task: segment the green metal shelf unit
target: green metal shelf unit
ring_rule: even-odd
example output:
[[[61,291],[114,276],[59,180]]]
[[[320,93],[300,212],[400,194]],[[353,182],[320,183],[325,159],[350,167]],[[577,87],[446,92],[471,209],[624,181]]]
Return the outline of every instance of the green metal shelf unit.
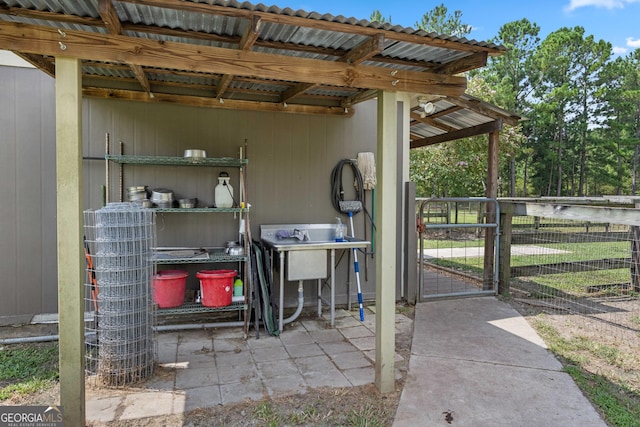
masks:
[[[243,180],[244,167],[249,163],[247,158],[194,158],[159,156],[117,155],[106,153],[105,158],[107,162],[106,175],[107,183],[110,182],[110,168],[107,163],[111,162],[121,165],[181,166],[196,167],[234,167],[239,168],[240,180]],[[195,302],[186,302],[177,308],[164,309],[158,308],[155,316],[172,316],[184,314],[227,312],[240,311],[244,318],[244,334],[247,335],[250,306],[247,302],[252,292],[248,287],[251,281],[244,277],[244,294],[245,302],[234,302],[230,305],[225,307],[207,307]],[[241,271],[247,272],[246,264],[251,261],[248,255],[229,255],[220,250],[208,252],[208,257],[188,258],[190,257],[154,258],[154,263],[160,265],[226,263],[243,263],[245,267]],[[208,213],[239,213],[240,224],[246,224],[242,220],[249,210],[243,198],[242,188],[240,188],[240,207],[224,208],[149,208],[156,213],[179,213],[183,214]],[[120,194],[123,194],[123,183],[120,179]]]

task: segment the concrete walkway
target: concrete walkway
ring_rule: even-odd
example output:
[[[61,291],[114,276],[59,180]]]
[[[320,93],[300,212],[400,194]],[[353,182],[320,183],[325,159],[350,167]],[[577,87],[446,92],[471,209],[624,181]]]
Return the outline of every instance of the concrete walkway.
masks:
[[[412,348],[407,378],[393,427],[434,426],[510,426],[526,427],[557,426],[606,427],[606,424],[553,355],[547,350],[544,343],[522,316],[510,306],[493,297],[482,297],[418,303],[416,307]]]

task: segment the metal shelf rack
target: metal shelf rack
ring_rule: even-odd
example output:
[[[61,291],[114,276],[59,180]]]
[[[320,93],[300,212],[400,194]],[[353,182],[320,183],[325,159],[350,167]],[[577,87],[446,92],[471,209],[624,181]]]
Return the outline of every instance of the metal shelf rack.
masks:
[[[107,152],[105,156],[107,163],[107,184],[110,180],[109,176],[110,172],[109,162],[124,165],[173,166],[202,167],[239,167],[241,183],[244,179],[244,168],[248,163],[248,159],[242,157],[236,158],[223,157],[219,158],[194,158],[161,156],[117,155],[109,153],[109,144],[107,143]],[[245,263],[244,291],[245,301],[252,292],[249,288],[250,282],[246,276],[247,269],[246,265],[250,259],[248,255],[236,256],[225,254],[223,250],[209,251],[207,258],[201,257],[192,258],[188,257],[154,257],[153,262],[158,265],[225,263]],[[178,307],[169,309],[156,309],[156,315],[161,316],[238,311],[243,313],[245,327],[243,332],[247,336],[248,323],[250,306],[245,302],[235,302],[225,307],[206,307],[198,303],[187,302]],[[243,199],[244,195],[240,192],[240,207],[224,208],[149,208],[156,213],[178,213],[182,214],[191,213],[229,213],[240,214],[240,220],[249,212],[249,208]],[[123,183],[120,179],[120,195],[123,191]]]

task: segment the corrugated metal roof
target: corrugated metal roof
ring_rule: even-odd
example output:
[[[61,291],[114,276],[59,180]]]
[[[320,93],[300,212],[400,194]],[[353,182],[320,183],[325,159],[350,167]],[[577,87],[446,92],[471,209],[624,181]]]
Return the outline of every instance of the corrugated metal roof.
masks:
[[[340,108],[326,110],[328,114],[347,114],[353,102],[371,98],[372,90],[391,90],[398,81],[403,89],[411,86],[427,88],[422,92],[437,93],[434,83],[414,84],[422,73],[437,73],[439,68],[445,65],[450,78],[454,73],[482,66],[482,56],[502,54],[504,48],[491,43],[424,32],[420,30],[348,17],[229,0],[166,0],[141,4],[133,0],[110,0],[118,22],[111,23],[109,15],[100,16],[99,0],[0,0],[0,23],[21,23],[43,32],[42,39],[52,38],[45,32],[52,27],[79,37],[89,33],[105,35],[105,43],[95,47],[103,56],[86,54],[83,72],[93,87],[92,95],[100,94],[99,89],[122,88],[126,82],[128,90],[166,92],[172,94],[189,96],[201,90],[203,96],[266,102],[282,102]],[[471,107],[436,119],[452,128],[470,127],[489,120],[485,114],[470,113]],[[180,59],[179,47],[172,50],[164,46],[201,46],[206,49],[201,68],[196,61]],[[50,59],[58,53],[53,46],[48,51],[26,52],[24,57],[39,66],[51,63]],[[132,64],[128,60],[140,60],[136,53],[154,50],[167,50],[160,53],[167,56],[166,64],[160,65],[157,60]],[[316,79],[316,70],[329,63],[341,63],[337,78]],[[419,122],[412,131],[417,135],[439,135],[442,131]],[[132,46],[132,52],[114,50],[112,57],[103,53],[124,40]],[[123,27],[124,38],[110,40],[109,28]],[[364,77],[368,78],[372,86],[353,85]],[[343,61],[357,48],[354,63]],[[238,49],[243,40],[250,40],[245,52]],[[502,112],[483,106],[490,116]],[[442,86],[439,90],[455,90],[451,84]],[[438,108],[449,108],[441,98]],[[398,72],[417,73],[408,78]],[[52,74],[53,66],[42,69]],[[210,58],[223,53],[219,61]],[[188,98],[179,98],[173,102],[185,102]],[[61,32],[61,46],[66,40]],[[96,37],[86,37],[93,44]],[[249,32],[253,29],[256,33],[254,39]],[[224,67],[231,61],[235,67]],[[263,62],[251,64],[258,59]]]

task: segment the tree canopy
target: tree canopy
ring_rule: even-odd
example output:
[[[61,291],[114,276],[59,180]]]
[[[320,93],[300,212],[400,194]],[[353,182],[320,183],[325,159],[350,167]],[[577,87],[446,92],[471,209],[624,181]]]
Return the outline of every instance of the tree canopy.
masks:
[[[491,42],[505,46],[508,50],[503,56],[490,57],[485,68],[468,73],[468,93],[527,118],[519,128],[505,128],[501,133],[499,168],[500,194],[504,196],[580,196],[610,194],[636,194],[638,167],[640,155],[640,48],[623,56],[614,56],[611,44],[586,33],[584,27],[560,28],[540,39],[540,26],[525,18],[503,24]],[[410,158],[411,179],[417,183],[417,196],[483,196],[486,177],[487,136],[480,136],[412,150]],[[423,15],[416,27],[428,32],[461,37],[471,33],[471,26],[463,22],[461,10],[451,13],[442,3]],[[371,19],[383,23],[391,23],[391,16],[385,19],[380,11],[375,10]]]

